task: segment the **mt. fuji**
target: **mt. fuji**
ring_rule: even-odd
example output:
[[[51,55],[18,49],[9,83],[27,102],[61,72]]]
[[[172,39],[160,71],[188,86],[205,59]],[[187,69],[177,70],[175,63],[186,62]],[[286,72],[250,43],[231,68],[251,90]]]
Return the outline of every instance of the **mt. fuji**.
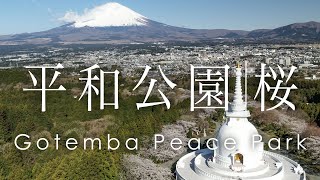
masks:
[[[103,5],[94,8],[86,12],[80,16],[75,13],[71,12],[67,12],[64,17],[60,18],[60,19],[68,22],[69,21],[73,22],[72,26],[78,28],[87,26],[88,27],[108,27],[112,26],[116,27],[125,26],[147,26],[147,18],[122,5],[118,3],[113,2],[111,3],[107,3]]]
[[[69,11],[60,19],[68,24],[45,31],[32,33],[27,33],[5,36],[0,37],[0,44],[48,44],[52,43],[67,44],[91,44],[112,43],[116,44],[127,43],[164,42],[173,41],[186,41],[191,42],[212,39],[225,36],[229,34],[243,35],[247,33],[246,31],[237,31],[220,29],[210,30],[204,30],[190,29],[172,26],[161,23],[151,20],[144,16],[118,3],[110,2],[86,11],[81,15],[75,12]]]
[[[191,29],[172,26],[154,21],[120,4],[112,2],[101,5],[85,11],[81,15],[72,11],[67,12],[60,20],[67,24],[46,31],[3,36],[0,36],[0,45],[42,44],[118,44],[141,43],[166,42],[174,42],[178,41],[189,42],[215,41],[219,40],[228,41],[242,40],[251,42],[257,40],[262,41],[287,40],[296,40],[300,41],[311,40],[320,40],[320,30],[319,32],[320,23],[315,22],[309,23],[303,23],[295,24],[274,29],[246,31],[240,30],[212,29]]]

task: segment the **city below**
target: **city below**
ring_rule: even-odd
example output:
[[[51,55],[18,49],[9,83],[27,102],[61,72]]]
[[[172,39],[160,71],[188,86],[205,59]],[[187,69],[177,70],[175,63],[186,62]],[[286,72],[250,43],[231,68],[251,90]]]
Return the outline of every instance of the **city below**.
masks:
[[[65,68],[89,67],[95,64],[99,64],[102,67],[110,68],[114,66],[121,69],[121,75],[130,77],[136,75],[137,71],[147,65],[155,67],[159,65],[167,72],[172,75],[185,75],[190,73],[190,65],[217,66],[232,65],[238,62],[248,61],[248,66],[247,71],[249,76],[253,76],[261,71],[261,63],[276,67],[280,66],[288,70],[292,65],[297,67],[296,71],[301,78],[315,80],[319,78],[320,50],[320,45],[316,44],[299,44],[293,45],[271,44],[239,44],[235,45],[231,44],[225,45],[220,44],[216,45],[194,46],[196,45],[176,45],[160,43],[152,44],[116,45],[91,45],[55,46],[41,47],[36,46],[1,47],[0,60],[0,69],[19,68],[32,65],[55,65],[61,62]]]

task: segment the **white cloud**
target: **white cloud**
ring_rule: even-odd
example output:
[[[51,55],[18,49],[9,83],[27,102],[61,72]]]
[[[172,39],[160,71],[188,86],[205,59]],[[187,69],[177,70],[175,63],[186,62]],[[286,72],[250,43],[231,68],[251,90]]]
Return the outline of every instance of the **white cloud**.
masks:
[[[67,23],[74,22],[78,21],[80,18],[80,17],[77,12],[74,12],[70,10],[71,11],[67,11],[63,17],[59,18],[60,21],[67,22]]]

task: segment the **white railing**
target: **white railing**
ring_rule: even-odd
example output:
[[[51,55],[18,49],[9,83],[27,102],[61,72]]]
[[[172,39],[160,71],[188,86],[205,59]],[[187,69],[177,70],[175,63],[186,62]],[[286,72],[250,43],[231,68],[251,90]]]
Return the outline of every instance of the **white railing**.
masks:
[[[298,163],[287,157],[279,154],[267,151],[264,151],[265,154],[281,158],[289,162],[295,166],[297,167],[300,166]],[[303,175],[303,180],[306,180],[306,173],[304,172],[300,175]]]

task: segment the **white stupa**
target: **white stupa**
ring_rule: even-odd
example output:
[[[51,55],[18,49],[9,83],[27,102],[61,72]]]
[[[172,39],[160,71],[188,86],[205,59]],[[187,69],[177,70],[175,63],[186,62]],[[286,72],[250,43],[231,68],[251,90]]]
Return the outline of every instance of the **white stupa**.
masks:
[[[243,101],[241,83],[241,69],[239,65],[236,69],[236,79],[235,92],[233,102],[229,104],[229,110],[225,112],[225,121],[221,126],[217,134],[216,138],[218,142],[214,144],[217,148],[216,150],[203,149],[188,154],[179,159],[176,166],[176,180],[220,180],[243,179],[270,180],[306,180],[306,174],[300,165],[294,161],[284,156],[272,152],[264,151],[264,143],[262,142],[253,144],[254,138],[259,138],[257,128],[247,120],[251,113],[246,108],[246,102]],[[230,146],[225,146],[225,140],[229,138],[233,139],[236,143]]]

